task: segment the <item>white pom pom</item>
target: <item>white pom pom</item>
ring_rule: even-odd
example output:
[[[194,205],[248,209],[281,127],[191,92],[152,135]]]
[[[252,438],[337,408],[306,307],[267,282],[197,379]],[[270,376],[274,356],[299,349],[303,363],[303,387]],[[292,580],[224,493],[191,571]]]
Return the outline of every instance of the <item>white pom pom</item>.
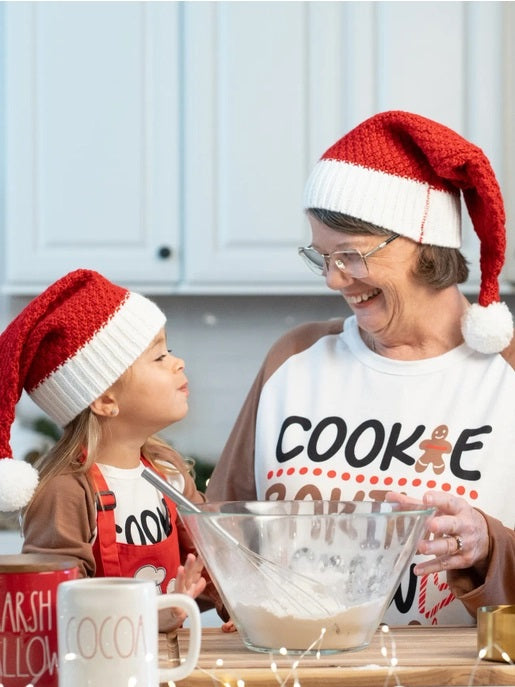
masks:
[[[38,472],[28,463],[20,460],[16,460],[9,458],[0,459],[0,511],[8,512],[17,510],[27,505],[31,498],[38,484]]]
[[[494,302],[485,307],[475,304],[468,308],[462,319],[462,331],[466,344],[471,348],[481,353],[490,354],[501,352],[508,346],[513,336],[513,320],[511,312],[505,303]]]

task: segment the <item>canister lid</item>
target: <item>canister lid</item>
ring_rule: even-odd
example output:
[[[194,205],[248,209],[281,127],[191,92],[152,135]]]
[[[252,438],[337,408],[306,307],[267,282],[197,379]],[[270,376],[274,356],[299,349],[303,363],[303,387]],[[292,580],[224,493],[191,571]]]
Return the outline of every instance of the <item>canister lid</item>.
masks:
[[[0,573],[29,572],[35,572],[54,571],[72,569],[77,567],[77,561],[72,558],[60,555],[52,554],[14,554],[10,555],[0,555]]]

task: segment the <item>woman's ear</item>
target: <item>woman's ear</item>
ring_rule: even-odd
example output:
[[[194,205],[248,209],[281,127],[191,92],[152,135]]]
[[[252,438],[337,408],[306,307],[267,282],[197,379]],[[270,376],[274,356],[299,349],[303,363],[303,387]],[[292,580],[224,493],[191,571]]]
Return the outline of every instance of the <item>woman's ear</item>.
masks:
[[[111,393],[106,392],[90,404],[91,411],[98,416],[109,417],[114,417],[118,415],[118,406],[114,397]]]

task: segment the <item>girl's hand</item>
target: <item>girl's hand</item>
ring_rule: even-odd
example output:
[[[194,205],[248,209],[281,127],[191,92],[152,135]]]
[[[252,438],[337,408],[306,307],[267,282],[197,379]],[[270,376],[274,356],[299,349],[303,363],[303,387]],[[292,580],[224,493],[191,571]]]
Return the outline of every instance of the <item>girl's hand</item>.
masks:
[[[187,557],[184,565],[179,566],[176,575],[174,593],[186,594],[194,599],[203,592],[206,586],[206,580],[201,575],[204,566],[201,559],[190,553]],[[187,615],[183,609],[178,607],[174,607],[159,611],[159,632],[169,632],[181,627],[185,620]]]
[[[203,592],[206,586],[206,580],[201,575],[204,565],[201,559],[190,552],[187,557],[184,565],[179,566],[177,572],[174,592],[186,594],[194,598]]]
[[[436,514],[428,521],[426,537],[419,542],[418,552],[425,555],[433,555],[434,558],[416,565],[414,569],[415,574],[420,575],[428,574],[444,570],[461,569],[474,567],[481,576],[486,570],[489,552],[489,536],[486,521],[480,512],[470,506],[466,500],[443,492],[429,491],[423,495],[422,505],[436,508]],[[386,495],[386,501],[397,501],[406,507],[422,503],[402,494],[390,492]]]

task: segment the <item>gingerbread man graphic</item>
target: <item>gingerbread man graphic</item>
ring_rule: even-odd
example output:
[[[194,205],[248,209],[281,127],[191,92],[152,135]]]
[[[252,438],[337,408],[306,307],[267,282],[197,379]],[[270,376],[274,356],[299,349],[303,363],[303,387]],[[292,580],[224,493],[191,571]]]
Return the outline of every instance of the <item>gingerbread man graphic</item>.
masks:
[[[415,465],[416,472],[424,472],[431,463],[435,475],[444,472],[445,466],[442,454],[451,452],[452,446],[446,439],[448,432],[448,427],[445,425],[440,425],[432,431],[431,439],[425,439],[419,444],[419,448],[423,449],[424,453],[419,458]]]

